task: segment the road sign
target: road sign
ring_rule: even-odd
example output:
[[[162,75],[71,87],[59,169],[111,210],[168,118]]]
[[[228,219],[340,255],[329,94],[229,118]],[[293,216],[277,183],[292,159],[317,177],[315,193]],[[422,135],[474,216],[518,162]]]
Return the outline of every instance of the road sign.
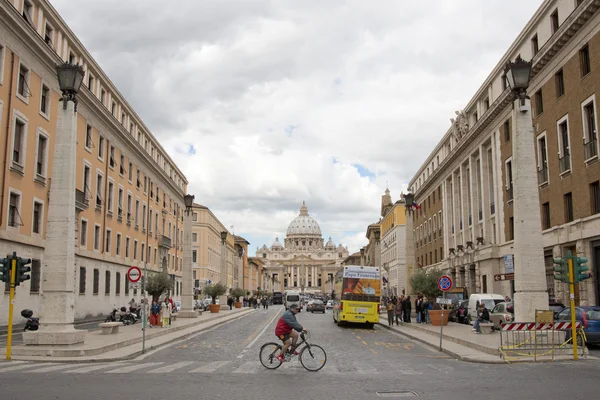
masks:
[[[133,283],[134,283],[138,282],[141,278],[141,271],[137,266],[134,266],[130,267],[127,273],[128,280]]]
[[[452,299],[448,299],[439,297],[436,299],[436,303],[439,304],[451,305],[452,303]]]
[[[504,255],[504,259],[505,273],[514,273],[514,259],[512,254],[507,254],[509,255]]]
[[[498,274],[494,275],[494,279],[495,281],[514,280],[514,273],[508,273],[506,274]]]
[[[138,290],[142,288],[141,287],[140,282],[129,282],[129,289],[134,289]]]
[[[444,292],[448,291],[452,288],[453,284],[452,280],[449,276],[445,275],[444,275],[439,278],[438,283],[438,288]]]

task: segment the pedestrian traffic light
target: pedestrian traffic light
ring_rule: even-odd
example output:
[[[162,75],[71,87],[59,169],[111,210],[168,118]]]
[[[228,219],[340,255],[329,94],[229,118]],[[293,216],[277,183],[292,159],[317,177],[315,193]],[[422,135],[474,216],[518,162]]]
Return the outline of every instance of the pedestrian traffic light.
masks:
[[[10,282],[10,275],[11,263],[9,258],[2,258],[4,259],[0,259],[0,281],[5,282]]]
[[[589,260],[585,257],[576,257],[574,260],[574,270],[575,282],[580,282],[584,280],[589,279],[589,268],[586,264]]]
[[[31,267],[27,266],[33,261],[29,259],[18,257],[16,261],[17,263],[17,270],[15,282],[15,285],[18,286],[23,282],[31,279],[29,272],[31,271]]]
[[[555,273],[554,278],[559,281],[564,282],[569,282],[569,275],[567,259],[562,257],[560,258],[554,258],[553,261],[554,266],[553,268]]]

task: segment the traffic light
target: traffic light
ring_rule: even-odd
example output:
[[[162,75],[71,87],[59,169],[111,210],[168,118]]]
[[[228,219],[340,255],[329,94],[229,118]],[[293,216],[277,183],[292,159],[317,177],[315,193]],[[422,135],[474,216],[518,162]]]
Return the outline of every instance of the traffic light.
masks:
[[[29,259],[18,257],[16,261],[17,263],[17,270],[15,282],[15,286],[19,286],[23,282],[31,279],[29,272],[31,271],[31,267],[27,266],[33,261]]]
[[[575,282],[580,282],[584,280],[589,279],[589,268],[586,264],[589,260],[585,257],[575,257],[574,260],[574,272]]]
[[[11,262],[10,258],[2,258],[4,259],[0,259],[0,281],[5,282],[10,282],[10,278]]]
[[[557,280],[565,283],[569,282],[569,275],[567,259],[562,257],[560,258],[554,258],[553,261],[554,266],[553,268],[555,273],[554,277],[556,281]]]

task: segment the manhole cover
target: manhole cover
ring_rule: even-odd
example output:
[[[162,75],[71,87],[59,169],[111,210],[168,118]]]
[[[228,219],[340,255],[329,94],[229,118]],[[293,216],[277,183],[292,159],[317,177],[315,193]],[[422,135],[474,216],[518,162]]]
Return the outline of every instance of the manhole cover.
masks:
[[[411,391],[390,391],[386,392],[378,391],[375,393],[380,397],[390,398],[407,397],[414,397],[419,395],[415,392]]]

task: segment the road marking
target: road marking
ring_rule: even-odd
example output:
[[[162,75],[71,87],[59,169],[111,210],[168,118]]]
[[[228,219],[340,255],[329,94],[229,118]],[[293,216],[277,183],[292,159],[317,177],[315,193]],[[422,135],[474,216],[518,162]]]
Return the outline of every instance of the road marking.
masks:
[[[372,353],[376,355],[377,353],[374,349],[370,348],[369,349]]]
[[[377,370],[374,366],[367,363],[354,362],[353,365],[356,369],[356,373],[361,374],[369,375],[376,374]]]
[[[70,368],[74,368],[72,364],[46,364],[46,366],[44,367],[31,370],[27,371],[23,371],[26,373],[37,373],[52,372]]]
[[[246,349],[247,349],[251,348],[264,333],[266,330],[279,314],[281,310],[282,309],[280,309],[264,328],[261,331],[246,347]]]
[[[362,342],[364,345],[368,345],[366,341],[363,340]]]
[[[145,363],[133,365],[126,366],[110,371],[106,371],[106,373],[111,373],[115,374],[120,373],[127,373],[135,371],[140,369],[153,367],[154,366],[164,364],[163,362],[151,362],[149,363]]]
[[[230,363],[230,361],[216,361],[209,363],[193,370],[189,371],[189,373],[209,373],[213,372],[222,367]]]
[[[243,356],[245,355],[241,354],[236,357],[239,359],[243,358]]]
[[[85,367],[74,370],[68,371],[63,371],[63,373],[85,373],[94,371],[105,368],[115,367],[121,365],[123,365],[122,361],[121,363],[108,363],[104,364],[87,366]]]
[[[263,367],[256,361],[248,361],[233,371],[233,373],[239,373],[252,374],[258,372],[258,369],[262,369],[265,367]]]
[[[0,369],[0,372],[10,372],[20,370],[34,366],[38,365],[40,364],[23,363],[25,364],[17,365],[16,365]],[[13,362],[10,363],[13,364]]]
[[[193,363],[193,361],[181,361],[183,362],[179,362],[169,365],[148,371],[150,373],[166,373],[171,372],[177,369],[184,367]]]

